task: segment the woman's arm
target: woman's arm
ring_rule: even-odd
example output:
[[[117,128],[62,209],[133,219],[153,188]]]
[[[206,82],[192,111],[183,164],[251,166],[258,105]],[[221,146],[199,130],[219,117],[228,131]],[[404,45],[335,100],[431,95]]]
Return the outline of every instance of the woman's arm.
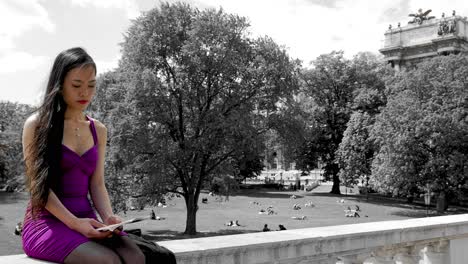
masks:
[[[90,191],[91,195],[94,205],[98,212],[103,222],[107,224],[113,224],[121,221],[121,219],[116,220],[114,215],[112,209],[107,189],[106,188],[104,178],[104,171],[105,155],[107,139],[107,129],[100,121],[94,120],[96,130],[98,139],[98,157],[97,166],[95,171],[91,178]]]
[[[96,228],[106,226],[92,218],[78,218],[69,211],[63,204],[52,190],[49,190],[48,200],[45,207],[48,211],[70,228],[84,235],[89,238],[104,238],[109,236],[110,232],[101,232],[96,230]]]
[[[109,235],[109,233],[96,231],[94,227],[100,227],[104,226],[103,224],[98,222],[93,219],[82,218],[78,218],[69,211],[58,198],[55,193],[51,189],[49,191],[48,199],[45,208],[47,210],[53,215],[61,221],[70,228],[79,232],[88,237],[93,238],[103,238]],[[30,154],[29,146],[32,142],[37,125],[37,115],[33,115],[27,119],[24,125],[22,137],[23,151],[24,159],[28,162],[27,158]],[[31,175],[27,175],[27,177],[31,177]]]

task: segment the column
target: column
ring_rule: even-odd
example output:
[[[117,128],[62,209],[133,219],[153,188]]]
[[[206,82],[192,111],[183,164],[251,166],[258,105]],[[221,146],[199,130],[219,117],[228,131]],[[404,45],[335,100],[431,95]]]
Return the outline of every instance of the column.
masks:
[[[395,264],[418,264],[420,258],[418,252],[420,251],[421,247],[422,246],[411,245],[408,245],[399,247],[395,250],[395,254],[393,258]]]
[[[422,249],[420,253],[421,259],[420,263],[427,264],[446,264],[450,262],[449,250],[449,241],[447,240],[440,240],[439,242],[431,243],[427,245]]]

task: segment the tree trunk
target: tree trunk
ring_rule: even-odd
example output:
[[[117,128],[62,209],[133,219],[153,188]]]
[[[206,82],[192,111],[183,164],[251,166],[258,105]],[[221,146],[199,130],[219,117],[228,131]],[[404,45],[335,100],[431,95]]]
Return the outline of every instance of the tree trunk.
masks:
[[[330,169],[332,170],[331,172],[333,176],[332,175],[333,183],[332,189],[330,192],[330,193],[335,194],[341,194],[340,189],[340,181],[338,173],[339,169],[337,164],[333,164]]]
[[[340,189],[340,182],[339,177],[338,175],[334,175],[333,178],[333,182],[332,191],[331,189],[330,193],[335,194],[341,194]]]
[[[446,193],[443,190],[439,195],[437,199],[437,203],[436,206],[437,212],[442,213],[448,208],[448,201]]]
[[[197,233],[196,228],[196,215],[198,207],[197,202],[194,198],[194,194],[188,194],[185,198],[187,212],[186,223],[186,230],[185,228],[184,234],[190,235],[194,235]]]

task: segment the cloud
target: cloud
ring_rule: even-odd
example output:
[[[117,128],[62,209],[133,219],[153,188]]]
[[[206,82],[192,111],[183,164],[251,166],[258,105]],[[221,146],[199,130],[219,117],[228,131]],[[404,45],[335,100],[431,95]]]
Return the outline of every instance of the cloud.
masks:
[[[140,12],[137,3],[133,0],[71,0],[72,4],[77,5],[83,7],[89,6],[93,6],[97,8],[116,8],[125,10],[127,15],[127,18],[131,19],[135,18],[140,15]]]
[[[96,59],[95,61],[98,72],[98,74],[113,70],[117,68],[118,67],[118,63],[120,59],[121,55],[119,53],[119,55],[115,57],[111,60],[102,60]]]
[[[328,8],[338,8],[337,3],[341,1],[339,0],[307,0],[305,1],[314,5],[320,6]]]
[[[391,7],[385,8],[378,19],[378,22],[390,23],[394,22],[398,20],[402,20],[407,17],[407,20],[411,20],[408,18],[408,14],[412,13],[411,10],[410,6],[410,2],[406,0],[401,0],[400,2],[396,4],[392,4]]]
[[[332,35],[330,39],[332,41],[343,41],[344,40],[343,37],[336,35]]]
[[[26,31],[38,27],[48,32],[54,32],[55,28],[55,24],[50,19],[46,10],[39,2],[39,0],[2,0],[0,3],[0,23],[3,27],[0,27],[0,54],[13,50],[15,47],[14,39],[24,33]]]
[[[0,74],[4,74],[13,73],[21,71],[29,71],[38,69],[42,68],[50,62],[50,58],[43,56],[34,56],[28,53],[19,51],[13,51],[1,56],[0,54]]]

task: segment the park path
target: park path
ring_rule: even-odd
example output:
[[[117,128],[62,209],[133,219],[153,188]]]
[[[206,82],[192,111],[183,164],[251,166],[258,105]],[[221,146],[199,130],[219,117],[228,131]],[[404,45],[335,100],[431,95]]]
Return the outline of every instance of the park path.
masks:
[[[23,221],[24,213],[27,205],[28,197],[28,193],[8,193],[0,192],[0,255],[20,254],[23,253],[21,241],[21,237],[14,234],[14,229],[16,225],[19,221]]]

